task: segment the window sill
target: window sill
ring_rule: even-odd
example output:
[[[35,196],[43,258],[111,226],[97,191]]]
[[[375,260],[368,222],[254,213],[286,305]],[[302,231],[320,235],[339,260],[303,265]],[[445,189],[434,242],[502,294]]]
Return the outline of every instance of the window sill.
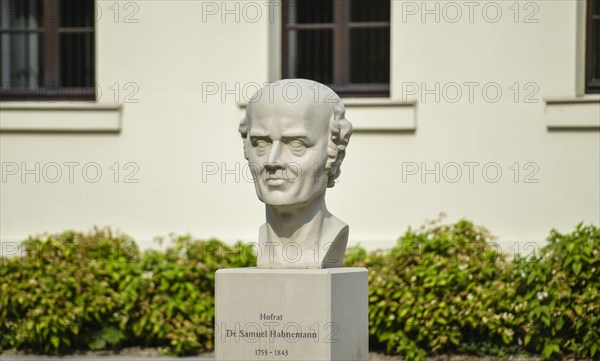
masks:
[[[346,98],[342,99],[349,119],[353,126],[353,131],[358,132],[414,132],[416,129],[416,101],[403,102],[386,98]],[[246,109],[248,102],[237,103],[241,109]]]
[[[11,103],[5,102],[0,104],[0,132],[94,132],[117,133],[121,131],[121,122],[122,104],[106,104],[87,102],[75,103],[71,102],[39,103],[26,102],[18,103]]]
[[[600,129],[600,95],[590,95],[592,94],[579,97],[554,97],[545,99],[545,121],[548,129]]]

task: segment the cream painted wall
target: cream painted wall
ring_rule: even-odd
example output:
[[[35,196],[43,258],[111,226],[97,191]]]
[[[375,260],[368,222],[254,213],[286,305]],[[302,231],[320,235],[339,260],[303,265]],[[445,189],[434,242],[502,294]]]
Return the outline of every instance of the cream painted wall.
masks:
[[[429,11],[439,5],[439,23],[431,13],[422,20],[422,2],[392,1],[392,99],[400,101],[416,100],[416,132],[360,132],[353,134],[339,182],[328,194],[329,209],[351,226],[350,240],[371,247],[389,246],[409,225],[416,226],[444,211],[453,220],[464,217],[486,226],[507,244],[543,239],[552,227],[567,231],[580,221],[600,223],[600,134],[598,129],[550,130],[545,124],[546,98],[559,97],[574,98],[576,91],[576,0],[518,2],[519,16],[515,24],[514,2],[475,2],[472,22],[462,2],[455,3],[464,14],[456,23],[456,9],[444,2],[427,2]],[[121,11],[116,23],[110,1],[97,2],[101,12],[97,25],[97,79],[102,91],[99,103],[114,104],[112,85],[120,83],[121,133],[3,132],[0,136],[0,156],[3,166],[0,214],[0,240],[21,240],[29,234],[73,228],[83,230],[95,225],[110,225],[129,233],[149,247],[154,236],[176,232],[229,240],[254,241],[265,214],[246,175],[237,124],[243,112],[236,104],[251,93],[251,84],[270,80],[278,48],[269,45],[269,8],[262,2],[254,2],[263,15],[254,21],[255,11],[244,2],[239,3],[239,22],[232,12],[221,22],[222,2],[174,1],[135,1],[135,8],[125,8],[127,1],[118,2]],[[84,165],[96,162],[103,173],[97,184],[85,180],[80,171]],[[61,165],[64,175],[57,183],[48,182],[42,169],[53,161]],[[439,163],[439,183],[433,174],[406,174],[423,163],[431,170]],[[123,176],[135,168],[122,169],[129,161],[138,166],[137,183],[124,183]],[[31,168],[40,162],[39,184],[30,173],[22,182],[22,163]],[[239,92],[206,95],[207,86],[213,83]],[[123,89],[126,82],[138,85],[137,104],[123,101],[133,88]],[[485,179],[481,171],[486,164],[491,178],[496,167],[503,171],[497,183]],[[72,183],[68,181],[66,162],[80,162]],[[487,101],[481,89],[488,85],[488,99],[494,97],[494,86],[503,90],[498,102]],[[466,162],[477,162],[472,183],[468,178]],[[31,117],[48,118],[49,113],[20,110]],[[524,177],[535,169],[537,183],[524,183]],[[517,183],[510,167],[517,162],[521,168]],[[20,166],[17,175],[7,174],[8,163]],[[434,89],[439,82],[439,100],[422,89]],[[111,167],[116,161],[121,169],[117,183]],[[452,184],[457,164],[463,172],[461,179]],[[475,82],[472,102],[468,95],[468,82]],[[453,103],[457,85],[464,93]],[[124,23],[123,19],[137,9],[130,19],[138,23]],[[499,7],[503,12],[496,23],[494,10]],[[516,103],[514,86],[517,82],[520,90]],[[526,14],[538,22],[524,23]],[[234,1],[228,7],[236,12]]]

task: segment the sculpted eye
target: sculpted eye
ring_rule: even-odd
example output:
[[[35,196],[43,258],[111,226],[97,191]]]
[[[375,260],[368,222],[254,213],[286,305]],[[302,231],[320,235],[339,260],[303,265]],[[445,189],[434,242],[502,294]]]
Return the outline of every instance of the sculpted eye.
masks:
[[[262,139],[252,140],[252,146],[255,147],[260,148],[264,148],[268,147],[269,143]]]
[[[289,145],[290,149],[294,151],[300,151],[306,148],[306,145],[302,142],[298,140],[294,140],[289,143]]]
[[[288,143],[287,144],[289,151],[293,154],[297,156],[301,156],[306,150],[307,147],[305,143],[299,140],[293,140]]]
[[[256,150],[259,154],[261,154],[267,151],[269,151],[268,150],[270,146],[270,142],[267,141],[263,139],[256,139],[252,141],[252,145]]]

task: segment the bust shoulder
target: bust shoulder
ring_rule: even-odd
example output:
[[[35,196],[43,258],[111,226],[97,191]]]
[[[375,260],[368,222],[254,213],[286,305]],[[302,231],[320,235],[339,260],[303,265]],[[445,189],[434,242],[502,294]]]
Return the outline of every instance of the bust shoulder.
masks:
[[[349,226],[331,214],[330,216],[324,219],[323,234],[321,241],[321,248],[325,250],[326,252],[322,262],[322,268],[340,267],[342,263],[349,235]]]

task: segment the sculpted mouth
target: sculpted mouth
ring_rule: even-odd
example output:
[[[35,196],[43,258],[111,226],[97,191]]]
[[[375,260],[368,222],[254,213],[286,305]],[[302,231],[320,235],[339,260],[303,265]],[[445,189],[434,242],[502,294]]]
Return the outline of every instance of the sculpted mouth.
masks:
[[[270,177],[266,179],[267,184],[275,186],[284,184],[286,181],[286,179],[284,178],[274,177]]]
[[[285,181],[287,180],[284,173],[279,171],[275,171],[277,172],[265,172],[265,177],[267,181]]]

